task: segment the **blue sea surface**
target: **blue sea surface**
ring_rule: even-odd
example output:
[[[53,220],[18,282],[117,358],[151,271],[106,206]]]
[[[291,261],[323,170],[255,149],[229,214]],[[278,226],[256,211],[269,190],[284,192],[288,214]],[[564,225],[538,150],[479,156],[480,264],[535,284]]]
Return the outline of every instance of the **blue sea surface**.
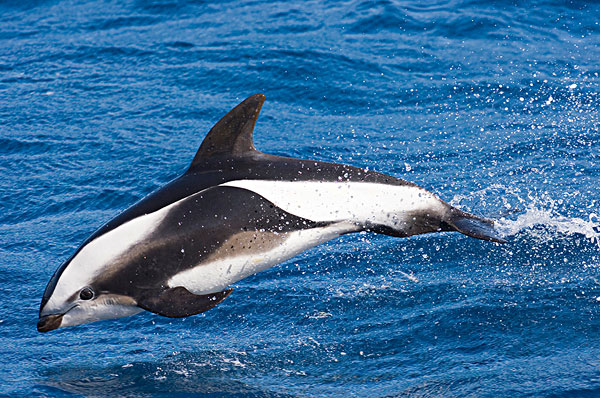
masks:
[[[0,6],[0,394],[7,397],[393,397],[600,397],[600,3],[579,1],[365,1],[144,1],[4,0]],[[371,234],[347,235],[302,254],[271,269],[236,283],[232,295],[216,308],[197,316],[172,320],[149,313],[40,334],[35,330],[40,301],[48,279],[88,235],[115,215],[185,171],[208,129],[235,104],[259,91],[267,98],[254,133],[257,149],[273,154],[346,163],[398,176],[421,185],[463,210],[495,218],[507,244],[486,243],[453,232],[401,239]]]

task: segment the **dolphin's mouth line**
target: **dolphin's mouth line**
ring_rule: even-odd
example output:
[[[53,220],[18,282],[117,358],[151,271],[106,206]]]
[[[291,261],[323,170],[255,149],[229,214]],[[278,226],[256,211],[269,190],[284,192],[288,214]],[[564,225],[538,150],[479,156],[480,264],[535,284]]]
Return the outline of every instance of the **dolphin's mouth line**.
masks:
[[[59,328],[62,322],[63,317],[72,310],[79,305],[74,305],[68,309],[68,310],[61,314],[51,314],[39,317],[38,321],[37,326],[38,331],[44,333]]]
[[[38,318],[42,319],[48,317],[59,316],[63,316],[65,315],[75,308],[79,306],[78,304],[74,304],[74,305],[64,312],[62,313],[60,313],[45,315]]]

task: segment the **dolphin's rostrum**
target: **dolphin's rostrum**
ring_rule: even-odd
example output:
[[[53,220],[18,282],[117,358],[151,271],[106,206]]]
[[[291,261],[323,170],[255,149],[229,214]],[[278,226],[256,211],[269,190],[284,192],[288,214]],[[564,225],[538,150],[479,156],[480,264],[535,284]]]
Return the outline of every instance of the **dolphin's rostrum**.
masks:
[[[40,307],[38,330],[44,332],[63,327],[131,315],[145,310],[169,317],[182,317],[197,314],[216,306],[231,293],[231,284],[292,257],[301,252],[346,233],[369,231],[400,237],[443,231],[457,231],[478,239],[503,242],[493,227],[493,222],[458,210],[424,189],[395,177],[342,164],[288,158],[261,153],[253,146],[252,133],[264,99],[261,93],[248,98],[223,117],[210,131],[202,143],[188,170],[181,176],[126,210],[92,234],[55,273],[46,287]]]

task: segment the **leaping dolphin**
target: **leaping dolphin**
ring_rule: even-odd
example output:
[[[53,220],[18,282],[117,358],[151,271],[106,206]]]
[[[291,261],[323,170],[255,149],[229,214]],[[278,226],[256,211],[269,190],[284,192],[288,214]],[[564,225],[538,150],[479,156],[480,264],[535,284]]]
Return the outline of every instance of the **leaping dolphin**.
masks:
[[[222,302],[231,292],[230,285],[257,272],[267,269],[308,249],[347,233],[369,231],[399,237],[443,231],[457,231],[475,238],[497,242],[503,241],[493,226],[493,221],[475,216],[453,207],[430,192],[414,184],[385,174],[341,164],[276,156],[259,152],[253,145],[253,130],[264,100],[264,94],[256,94],[242,102],[222,118],[209,132],[185,173],[123,212],[93,233],[53,275],[43,294],[37,327],[40,332],[102,320],[129,316],[145,310],[169,317],[185,317],[203,312]]]

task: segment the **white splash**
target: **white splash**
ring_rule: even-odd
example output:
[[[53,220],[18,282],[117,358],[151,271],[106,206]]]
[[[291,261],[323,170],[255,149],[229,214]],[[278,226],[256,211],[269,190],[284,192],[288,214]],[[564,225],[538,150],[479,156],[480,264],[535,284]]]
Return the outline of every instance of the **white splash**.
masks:
[[[600,217],[597,213],[591,212],[583,218],[577,217],[569,217],[561,215],[557,209],[562,208],[563,200],[556,200],[544,193],[532,194],[515,187],[508,187],[501,184],[495,184],[467,195],[456,195],[450,203],[461,208],[463,204],[482,205],[487,208],[494,207],[500,214],[512,211],[514,209],[525,209],[521,211],[517,210],[515,214],[497,219],[493,214],[489,216],[496,219],[496,228],[503,237],[512,236],[526,230],[533,236],[548,239],[548,230],[558,233],[570,235],[579,234],[585,237],[600,248]],[[586,209],[594,209],[598,204],[594,200]],[[536,225],[545,227],[543,231],[535,230]]]
[[[568,217],[560,215],[548,209],[539,208],[532,204],[521,214],[514,220],[510,220],[505,218],[501,219],[496,222],[496,227],[503,236],[512,236],[524,230],[537,226],[543,226],[551,228],[559,233],[566,234],[581,234],[594,243],[600,248],[600,219],[595,213],[591,213],[586,220],[576,217]]]

